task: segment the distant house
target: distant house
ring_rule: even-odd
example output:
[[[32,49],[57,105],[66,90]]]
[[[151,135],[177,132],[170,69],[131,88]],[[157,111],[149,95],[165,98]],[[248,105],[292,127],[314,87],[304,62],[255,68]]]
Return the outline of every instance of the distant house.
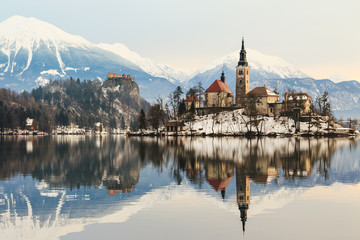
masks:
[[[191,96],[187,97],[184,101],[185,101],[186,111],[189,111],[191,107],[192,103],[194,103],[195,109],[199,108],[200,106],[200,102],[198,98],[197,100],[197,98],[193,96]]]
[[[116,77],[116,73],[112,72],[109,72],[108,75],[107,79],[108,77],[108,79],[115,78]]]
[[[104,131],[104,128],[103,123],[99,122],[96,122],[95,125],[95,133],[100,133]]]
[[[33,131],[34,129],[34,119],[27,118],[26,121],[26,130]]]
[[[175,133],[183,131],[183,127],[186,125],[182,122],[176,121],[169,121],[164,124],[166,129],[167,134],[168,133],[170,132]]]
[[[119,80],[123,79],[127,79],[133,81],[134,81],[134,78],[130,75],[123,74],[121,75],[117,75],[117,74],[113,72],[109,72],[108,75],[107,79],[119,79]]]
[[[278,95],[272,91],[265,87],[257,87],[255,88],[246,94],[247,98],[248,106],[245,108],[254,107],[255,107],[256,111],[257,114],[264,115],[274,116],[277,109],[275,105],[277,103],[278,99]],[[249,102],[250,102],[253,101],[252,105],[255,105],[253,106],[249,106]],[[249,109],[246,109],[247,113],[249,112]]]
[[[233,93],[228,85],[225,81],[225,77],[224,72],[222,72],[221,79],[222,80],[215,80],[205,92],[206,106],[206,107],[210,108],[211,107],[229,107],[233,106]]]
[[[307,93],[287,93],[286,91],[285,95],[284,104],[285,111],[293,111],[294,108],[299,108],[300,110],[300,115],[307,114],[309,113],[311,109],[312,99]]]

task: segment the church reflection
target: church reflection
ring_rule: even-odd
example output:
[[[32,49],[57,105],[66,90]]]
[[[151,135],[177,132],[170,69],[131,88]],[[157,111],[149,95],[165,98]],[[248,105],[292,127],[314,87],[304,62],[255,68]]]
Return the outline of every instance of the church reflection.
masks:
[[[151,178],[144,178],[142,188],[139,188],[143,168],[155,169],[158,175],[165,174],[171,178],[161,183],[166,186],[171,180],[180,185],[187,179],[194,186],[199,189],[208,188],[224,201],[234,201],[231,194],[236,190],[236,200],[243,231],[250,211],[251,187],[262,186],[269,184],[275,185],[305,180],[315,173],[321,175],[326,181],[329,177],[329,172],[332,155],[341,142],[333,139],[297,139],[291,138],[277,139],[213,138],[166,138],[162,139],[150,138],[113,138],[109,137],[92,139],[71,137],[51,138],[17,138],[1,139],[0,150],[0,182],[17,175],[30,176],[40,182],[44,182],[52,188],[78,189],[92,187],[106,190],[106,198],[98,200],[105,203],[107,199],[119,201],[114,196],[121,194],[131,195],[135,192],[140,195],[150,190],[148,186],[153,183]]]
[[[236,197],[238,206],[240,213],[240,219],[241,217],[243,231],[245,231],[245,223],[247,220],[247,210],[249,209],[250,201],[250,178],[246,173],[246,169],[241,166],[236,166]]]
[[[314,167],[318,167],[317,171],[323,174],[326,181],[327,177],[327,170],[330,166],[331,155],[335,151],[336,147],[335,141],[329,140],[324,141],[320,140],[298,139],[284,140],[286,148],[282,146],[278,149],[275,146],[270,152],[263,148],[265,144],[262,140],[257,139],[253,140],[247,140],[247,148],[244,148],[241,156],[242,160],[241,162],[227,158],[222,158],[218,152],[211,154],[203,150],[195,151],[192,147],[186,148],[184,145],[178,146],[181,150],[177,149],[178,153],[177,164],[180,166],[184,165],[183,169],[191,183],[201,188],[201,176],[205,176],[206,181],[215,192],[220,192],[223,200],[226,198],[226,191],[233,180],[235,170],[236,186],[236,199],[240,216],[243,231],[245,231],[245,224],[247,220],[247,213],[250,207],[251,184],[256,184],[265,185],[270,183],[278,185],[278,180],[281,174],[284,179],[291,182],[297,179],[307,179],[312,173]],[[177,146],[173,142],[171,145]]]
[[[226,189],[233,179],[234,171],[234,163],[232,162],[220,161],[209,161],[204,164],[206,173],[206,178],[207,182],[211,185],[216,192],[220,191],[221,193],[222,198],[225,199]]]

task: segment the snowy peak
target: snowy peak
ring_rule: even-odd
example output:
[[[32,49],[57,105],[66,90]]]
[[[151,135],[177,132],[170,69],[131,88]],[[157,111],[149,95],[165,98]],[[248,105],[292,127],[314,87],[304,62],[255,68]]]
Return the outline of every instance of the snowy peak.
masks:
[[[0,24],[0,39],[2,44],[6,43],[10,44],[15,42],[15,43],[18,48],[21,47],[30,48],[28,47],[34,44],[38,44],[41,40],[47,43],[52,42],[61,43],[61,42],[69,44],[73,46],[81,46],[92,45],[90,43],[80,36],[76,36],[69,34],[50,24],[39,20],[35,18],[28,18],[20,16],[13,16],[1,23]]]
[[[180,82],[184,82],[188,80],[195,75],[195,71],[190,70],[188,71],[182,70],[178,70],[164,64],[158,64],[148,58],[145,58],[136,53],[132,51],[122,43],[109,44],[103,43],[96,45],[105,50],[109,51],[118,55],[132,62],[149,74],[154,76],[168,79],[170,82],[175,83],[178,81]]]
[[[0,75],[8,74],[18,74],[22,76],[24,72],[28,70],[35,56],[42,52],[48,51],[55,58],[56,65],[52,64],[51,69],[45,69],[57,74],[48,74],[48,75],[65,77],[65,64],[61,56],[61,51],[65,51],[69,49],[69,47],[76,48],[92,48],[93,45],[80,36],[73,36],[48,23],[39,20],[35,18],[28,18],[20,16],[14,16],[0,23],[0,60],[3,60],[0,64]],[[44,61],[43,66],[47,65]]]
[[[239,51],[236,51],[224,57],[217,59],[211,64],[202,68],[187,71],[173,68],[163,64],[158,64],[148,58],[145,58],[132,51],[123,44],[119,43],[111,44],[102,43],[97,46],[103,49],[114,53],[132,62],[149,74],[154,76],[166,78],[173,83],[179,82],[180,83],[185,83],[196,75],[221,67],[225,65],[230,69],[235,69],[239,58]],[[247,49],[249,64],[252,70],[260,71],[264,75],[280,78],[306,78],[308,76],[281,58],[279,57],[266,55],[251,49]]]
[[[115,54],[104,50],[89,42],[82,37],[69,34],[50,24],[39,20],[35,18],[29,18],[18,16],[14,16],[0,23],[0,79],[1,87],[11,88],[18,91],[29,90],[39,85],[44,85],[48,83],[50,79],[62,78],[99,79],[105,78],[108,72],[112,71],[134,75],[138,74],[142,76],[146,75],[141,69],[131,62]]]
[[[304,78],[308,77],[308,76],[281,58],[274,56],[266,55],[254,50],[247,48],[247,58],[251,69],[259,71],[266,72],[272,75],[276,75],[282,78]],[[230,69],[235,69],[236,66],[239,59],[239,51],[236,51],[222,58],[217,59],[211,64],[201,69],[198,73],[203,73],[212,69],[214,69],[224,65]]]
[[[349,79],[348,78],[344,76],[339,73],[334,73],[328,78],[332,81],[336,83],[342,82],[345,81],[349,81]]]

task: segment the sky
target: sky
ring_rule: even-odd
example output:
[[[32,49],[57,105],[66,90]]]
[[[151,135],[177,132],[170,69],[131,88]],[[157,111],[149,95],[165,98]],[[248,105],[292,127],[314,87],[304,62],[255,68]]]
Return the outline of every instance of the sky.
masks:
[[[79,35],[94,43],[123,43],[132,50],[159,63],[163,63],[179,69],[194,69],[208,65],[218,58],[225,56],[241,47],[241,38],[245,37],[245,46],[263,53],[281,57],[310,76],[318,79],[327,78],[336,73],[350,80],[360,80],[360,0],[304,0],[300,1],[286,0],[170,0],[61,0],[2,0],[1,5],[0,18],[1,22],[12,16],[17,15],[36,18],[49,23],[71,34]]]

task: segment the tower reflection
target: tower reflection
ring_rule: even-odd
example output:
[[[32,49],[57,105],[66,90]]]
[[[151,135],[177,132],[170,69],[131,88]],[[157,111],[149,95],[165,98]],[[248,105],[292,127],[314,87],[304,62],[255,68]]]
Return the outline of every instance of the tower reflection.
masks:
[[[250,178],[246,173],[246,169],[242,166],[236,166],[236,196],[238,207],[240,211],[240,219],[241,217],[243,231],[245,232],[245,223],[247,220],[247,210],[249,209],[250,201],[250,182],[251,184]]]

